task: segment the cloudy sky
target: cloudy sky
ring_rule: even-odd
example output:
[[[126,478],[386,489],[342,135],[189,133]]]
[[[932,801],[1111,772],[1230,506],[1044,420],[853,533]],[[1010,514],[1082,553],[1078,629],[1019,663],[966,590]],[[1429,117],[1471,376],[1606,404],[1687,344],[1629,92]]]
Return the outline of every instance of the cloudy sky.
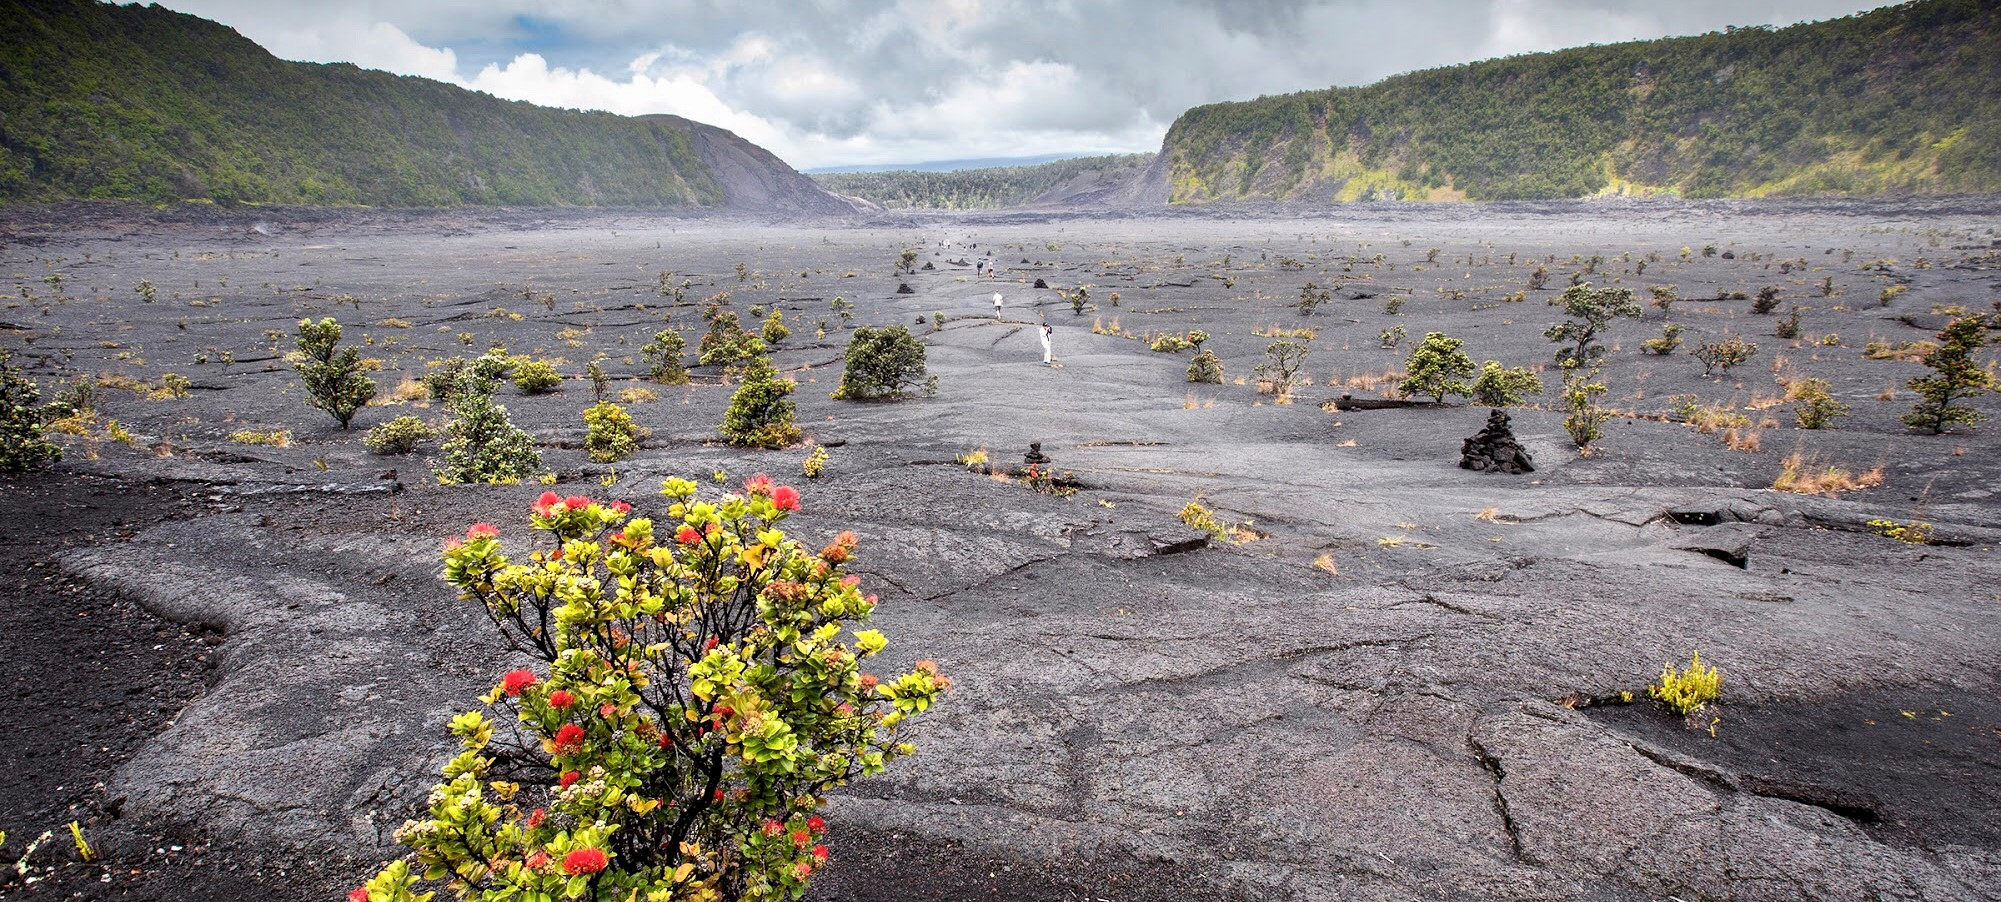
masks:
[[[447,81],[510,99],[627,114],[668,112],[731,129],[800,168],[1058,153],[1151,151],[1179,112],[1193,105],[1340,85],[1364,84],[1399,72],[1532,51],[1719,30],[1727,25],[1784,24],[1842,16],[1877,4],[1866,0],[994,0],[160,0],[166,6],[226,23],[283,58],[357,65]]]

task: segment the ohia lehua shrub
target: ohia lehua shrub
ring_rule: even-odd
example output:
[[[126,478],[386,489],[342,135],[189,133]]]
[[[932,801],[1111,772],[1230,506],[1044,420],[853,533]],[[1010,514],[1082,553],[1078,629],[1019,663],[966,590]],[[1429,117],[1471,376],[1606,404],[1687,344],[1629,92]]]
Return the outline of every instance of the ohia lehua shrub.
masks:
[[[877,604],[844,569],[857,543],[847,532],[816,553],[779,529],[799,503],[798,491],[757,475],[741,491],[702,501],[693,482],[670,478],[662,487],[669,504],[662,520],[631,516],[627,504],[545,494],[533,506],[531,526],[547,535],[547,546],[518,560],[505,553],[497,528],[480,523],[446,545],[444,579],[485,611],[506,641],[543,664],[506,673],[481,699],[487,708],[459,714],[449,726],[464,747],[446,766],[424,814],[399,828],[396,839],[412,851],[350,894],[368,902],[420,902],[440,887],[457,898],[485,900],[758,900],[796,897],[827,857],[820,809],[829,788],[876,772],[915,749],[900,737],[910,718],[927,710],[950,684],[930,661],[881,679],[863,669],[888,643],[882,632],[859,628]]]

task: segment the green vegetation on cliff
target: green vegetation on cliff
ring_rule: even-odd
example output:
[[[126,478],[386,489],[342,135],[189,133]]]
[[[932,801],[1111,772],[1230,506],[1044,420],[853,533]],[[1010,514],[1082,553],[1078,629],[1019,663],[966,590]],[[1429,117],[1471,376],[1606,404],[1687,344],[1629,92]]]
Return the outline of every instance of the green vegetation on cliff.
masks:
[[[721,203],[723,192],[691,141],[692,123],[673,117],[633,118],[553,109],[503,100],[438,82],[357,68],[281,61],[230,28],[158,7],[114,6],[87,0],[0,0],[0,202],[84,199],[416,206],[475,204],[649,206]]]
[[[1672,192],[1691,197],[2001,191],[2001,6],[1987,0],[1925,0],[1834,20],[1781,29],[1755,28],[1515,57],[1400,75],[1366,87],[1339,88],[1193,108],[1178,118],[1163,143],[1172,202],[1246,199],[1530,199]]]
[[[1153,159],[1151,153],[1077,158],[1030,166],[1000,167],[943,172],[885,171],[816,174],[811,177],[828,191],[864,199],[890,209],[918,208],[956,210],[1016,207],[1032,203],[1049,195],[1056,200],[1074,193],[1111,185],[1133,178]]]

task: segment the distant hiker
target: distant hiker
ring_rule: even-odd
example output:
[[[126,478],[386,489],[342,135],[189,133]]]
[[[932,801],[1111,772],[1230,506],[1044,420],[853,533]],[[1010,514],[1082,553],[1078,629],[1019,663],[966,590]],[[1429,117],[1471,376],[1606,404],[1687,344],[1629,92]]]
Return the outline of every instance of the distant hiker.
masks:
[[[983,261],[984,273],[986,277],[996,277],[997,273],[994,261],[990,253]]]
[[[1047,322],[1041,324],[1039,333],[1044,355],[1044,364],[1053,365],[1052,352],[1052,339],[1053,329]]]
[[[984,275],[985,263],[983,259],[975,260],[976,275]]]
[[[1003,296],[1001,292],[996,291],[992,296],[992,301],[995,313],[995,317],[997,321],[1001,319],[1003,310]]]

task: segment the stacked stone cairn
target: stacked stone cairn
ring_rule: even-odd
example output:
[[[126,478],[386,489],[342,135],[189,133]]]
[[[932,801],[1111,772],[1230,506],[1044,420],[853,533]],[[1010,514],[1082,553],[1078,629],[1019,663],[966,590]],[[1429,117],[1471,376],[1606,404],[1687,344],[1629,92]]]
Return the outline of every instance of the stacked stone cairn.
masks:
[[[1495,472],[1513,474],[1529,473],[1534,471],[1532,456],[1515,439],[1509,425],[1509,417],[1502,409],[1491,410],[1487,423],[1479,433],[1463,441],[1460,468],[1483,472]]]

